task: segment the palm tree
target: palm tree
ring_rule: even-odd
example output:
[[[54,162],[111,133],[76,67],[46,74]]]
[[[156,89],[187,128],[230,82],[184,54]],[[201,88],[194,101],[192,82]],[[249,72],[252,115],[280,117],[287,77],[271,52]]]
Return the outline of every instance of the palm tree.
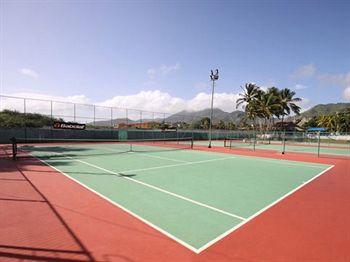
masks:
[[[200,124],[203,130],[204,129],[209,129],[210,123],[210,119],[209,117],[205,117],[200,120]]]
[[[320,116],[317,122],[318,124],[318,126],[327,128],[328,129],[331,131],[333,131],[336,125],[335,124],[335,117],[332,115],[323,115],[321,116]]]
[[[302,99],[297,97],[293,97],[297,94],[296,93],[287,88],[283,89],[279,91],[279,96],[280,110],[279,115],[283,116],[282,117],[282,127],[283,125],[284,117],[292,112],[299,116],[301,109],[296,103],[302,101]]]
[[[344,127],[342,131],[345,132],[349,132],[350,130],[350,108],[348,108],[343,111],[344,117]]]
[[[239,98],[236,102],[236,108],[237,108],[242,105],[243,105],[245,110],[246,116],[244,117],[253,121],[253,128],[255,128],[255,119],[257,115],[257,102],[259,99],[261,92],[260,87],[255,84],[251,83],[246,83],[244,89],[242,86],[243,92],[244,93],[240,94],[241,98]]]
[[[275,118],[273,116],[274,116],[279,119],[282,114],[282,108],[280,100],[281,100],[280,94],[280,90],[278,88],[274,87],[271,87],[266,91],[273,96],[274,96],[274,102],[275,104],[279,104],[279,106],[274,106],[272,109],[272,123],[274,124],[274,120]]]
[[[265,119],[265,125],[267,129],[267,120],[270,120],[273,116],[277,114],[278,115],[281,110],[281,106],[278,94],[278,90],[275,88],[270,88],[265,92],[261,92],[259,97],[258,104],[258,116]]]

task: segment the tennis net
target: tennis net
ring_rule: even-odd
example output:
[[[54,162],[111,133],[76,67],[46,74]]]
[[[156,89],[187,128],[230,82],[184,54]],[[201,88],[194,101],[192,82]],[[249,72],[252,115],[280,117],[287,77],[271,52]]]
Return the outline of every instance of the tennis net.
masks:
[[[226,138],[224,141],[224,147],[231,148],[237,148],[248,147],[253,146],[254,142],[254,140],[250,138]]]
[[[29,157],[33,154],[41,158],[50,158],[71,157],[82,156],[105,155],[112,155],[131,152],[157,152],[175,150],[193,149],[193,141],[192,137],[187,137],[185,138],[174,138],[156,139],[122,140],[89,139],[34,139],[12,138],[12,155],[13,159]]]

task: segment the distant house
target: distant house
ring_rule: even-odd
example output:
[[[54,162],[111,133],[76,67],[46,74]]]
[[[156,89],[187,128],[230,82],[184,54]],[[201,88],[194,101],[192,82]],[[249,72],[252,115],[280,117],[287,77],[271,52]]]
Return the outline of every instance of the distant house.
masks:
[[[127,129],[131,128],[140,129],[151,129],[160,124],[156,122],[138,122],[136,123],[119,123],[115,125],[115,128],[120,129]]]
[[[120,129],[153,129],[172,130],[176,130],[178,125],[165,123],[161,123],[153,121],[149,121],[151,122],[146,122],[128,123],[119,123],[115,125],[115,128]]]

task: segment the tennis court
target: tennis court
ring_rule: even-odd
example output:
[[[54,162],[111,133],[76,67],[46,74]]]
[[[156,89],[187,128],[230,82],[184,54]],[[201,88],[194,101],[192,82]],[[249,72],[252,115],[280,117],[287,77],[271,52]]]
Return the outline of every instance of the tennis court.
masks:
[[[215,146],[234,148],[244,148],[253,150],[255,145],[255,149],[272,150],[279,152],[285,151],[286,152],[309,153],[318,155],[318,144],[310,142],[286,142],[285,147],[283,147],[283,141],[272,141],[269,143],[262,141],[257,141],[254,146],[253,141],[249,140],[239,139],[231,139],[226,141],[226,145],[224,140],[212,141],[212,145]],[[322,143],[320,146],[320,155],[350,156],[350,143],[339,144],[341,143],[336,144]],[[196,141],[195,143],[198,145],[208,145],[208,141]]]
[[[18,157],[25,157],[28,153],[112,203],[126,211],[194,252],[199,253],[249,221],[273,205],[332,168],[330,165],[244,156],[212,152],[199,151],[191,149],[191,141],[185,139],[174,143],[143,141],[134,143],[130,141],[124,143],[112,142],[93,143],[58,141],[54,143],[40,143],[18,144]]]

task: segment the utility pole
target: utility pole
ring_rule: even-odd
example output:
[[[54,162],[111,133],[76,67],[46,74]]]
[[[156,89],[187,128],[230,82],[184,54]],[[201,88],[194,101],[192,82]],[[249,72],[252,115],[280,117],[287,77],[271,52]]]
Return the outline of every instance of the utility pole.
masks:
[[[212,88],[211,105],[210,121],[209,132],[209,143],[208,148],[211,148],[212,134],[212,123],[213,111],[214,93],[215,81],[219,79],[219,76],[218,69],[216,69],[214,74],[213,70],[211,70],[211,74],[210,76],[212,83]]]

